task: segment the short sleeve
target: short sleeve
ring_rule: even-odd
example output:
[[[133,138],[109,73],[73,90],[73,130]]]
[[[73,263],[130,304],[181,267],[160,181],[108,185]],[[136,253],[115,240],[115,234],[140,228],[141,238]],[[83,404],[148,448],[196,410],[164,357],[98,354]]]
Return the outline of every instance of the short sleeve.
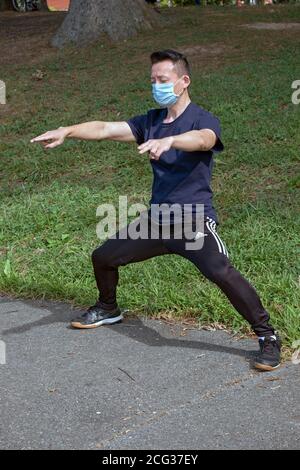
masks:
[[[224,146],[221,139],[221,128],[219,119],[217,117],[210,113],[206,113],[200,117],[197,122],[197,129],[201,130],[202,129],[210,129],[214,131],[217,137],[217,140],[214,146],[211,150],[214,152],[220,152],[224,150]]]
[[[145,133],[146,129],[147,115],[140,115],[133,117],[126,121],[130,127],[138,145],[140,145],[145,142]]]

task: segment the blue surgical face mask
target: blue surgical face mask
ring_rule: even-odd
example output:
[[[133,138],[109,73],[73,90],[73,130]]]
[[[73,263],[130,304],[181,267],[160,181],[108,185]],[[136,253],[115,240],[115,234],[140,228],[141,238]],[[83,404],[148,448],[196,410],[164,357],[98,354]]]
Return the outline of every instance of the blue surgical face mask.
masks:
[[[171,83],[156,84],[152,84],[152,95],[154,100],[162,107],[166,107],[174,105],[178,100],[182,93],[180,95],[176,95],[174,91],[174,87],[176,84],[182,77],[181,76],[173,85],[172,81]]]

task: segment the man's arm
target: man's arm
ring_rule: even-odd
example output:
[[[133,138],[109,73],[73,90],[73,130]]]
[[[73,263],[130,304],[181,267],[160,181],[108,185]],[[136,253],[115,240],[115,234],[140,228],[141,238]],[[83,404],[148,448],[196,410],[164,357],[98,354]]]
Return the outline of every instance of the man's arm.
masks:
[[[136,140],[129,125],[125,121],[119,122],[112,122],[93,121],[66,127],[61,127],[55,130],[49,131],[41,135],[31,139],[30,143],[39,142],[46,148],[53,148],[63,143],[66,138],[71,138],[85,140],[111,140],[125,142],[135,142]]]
[[[217,137],[214,131],[210,129],[204,129],[202,130],[195,130],[187,132],[181,135],[173,136],[173,142],[172,147],[180,150],[189,151],[207,151],[214,147],[217,141]]]
[[[214,131],[210,129],[204,129],[200,130],[194,130],[182,134],[159,139],[151,139],[138,147],[140,155],[146,152],[150,152],[150,158],[158,160],[163,152],[165,152],[173,148],[189,152],[198,151],[207,151],[214,147],[217,141],[217,137]]]

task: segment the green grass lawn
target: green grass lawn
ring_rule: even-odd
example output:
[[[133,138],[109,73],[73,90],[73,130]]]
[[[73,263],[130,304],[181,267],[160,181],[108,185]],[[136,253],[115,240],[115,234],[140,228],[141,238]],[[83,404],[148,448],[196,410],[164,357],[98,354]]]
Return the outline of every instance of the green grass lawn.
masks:
[[[42,57],[1,66],[1,78],[5,80],[8,92],[8,104],[1,108],[0,143],[1,208],[0,217],[0,292],[23,297],[61,299],[84,306],[94,303],[97,295],[90,257],[92,250],[101,243],[96,237],[96,207],[103,202],[118,203],[118,195],[128,195],[130,202],[149,202],[152,176],[148,157],[138,155],[135,144],[69,141],[59,148],[46,152],[40,146],[29,144],[29,139],[47,130],[90,120],[121,120],[142,113],[155,106],[151,98],[149,55],[153,50],[170,47],[189,52],[193,72],[191,92],[192,100],[217,115],[221,120],[225,151],[216,157],[213,182],[214,202],[220,221],[219,233],[226,243],[233,263],[257,289],[276,327],[281,333],[287,346],[300,337],[299,314],[299,269],[297,245],[299,241],[299,149],[300,107],[291,103],[292,81],[300,79],[299,56],[299,30],[288,29],[281,31],[247,29],[241,24],[256,22],[300,22],[300,5],[280,5],[271,7],[237,8],[233,7],[179,8],[164,10],[156,30],[124,42],[111,45],[105,37],[97,46],[83,49],[68,48],[65,52],[51,50]],[[237,331],[249,332],[248,326],[234,310],[219,289],[202,277],[191,263],[173,254],[124,267],[120,270],[119,305],[144,314],[197,318],[202,323],[220,323]],[[32,80],[32,75],[38,67],[47,74],[41,81]]]

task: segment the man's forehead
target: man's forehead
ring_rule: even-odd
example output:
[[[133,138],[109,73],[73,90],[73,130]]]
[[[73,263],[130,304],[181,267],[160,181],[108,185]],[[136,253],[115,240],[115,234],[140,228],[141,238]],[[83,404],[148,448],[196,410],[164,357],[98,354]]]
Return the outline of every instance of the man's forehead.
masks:
[[[166,61],[159,62],[155,64],[152,65],[151,71],[152,75],[164,75],[168,76],[171,74],[176,73],[176,70],[174,64],[170,61],[166,60]]]

